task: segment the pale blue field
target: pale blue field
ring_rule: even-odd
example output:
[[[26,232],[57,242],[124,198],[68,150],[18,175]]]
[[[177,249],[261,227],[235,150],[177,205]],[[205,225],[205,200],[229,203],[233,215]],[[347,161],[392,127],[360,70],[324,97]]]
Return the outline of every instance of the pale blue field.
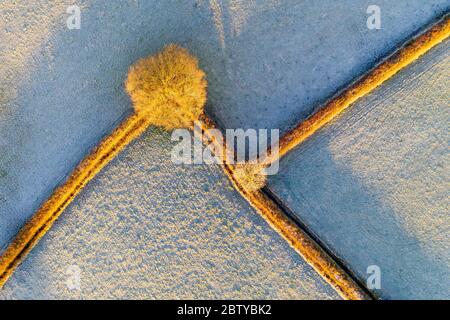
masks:
[[[339,299],[337,293],[278,235],[268,225],[233,188],[220,167],[204,165],[175,165],[171,162],[170,151],[175,143],[170,141],[170,135],[157,129],[148,131],[129,147],[86,187],[75,201],[64,213],[0,292],[0,299],[80,299],[168,299],[238,299]],[[81,289],[72,291],[67,288],[71,265],[80,269]]]
[[[369,265],[378,265],[381,270],[381,289],[376,291],[384,298],[407,299],[450,299],[450,257],[449,174],[450,170],[448,125],[450,120],[450,77],[450,42],[447,41],[355,105],[344,114],[282,160],[280,173],[271,179],[269,186],[298,217],[363,279],[368,277],[366,270]]]
[[[0,159],[0,253],[40,205],[67,176],[82,158],[131,111],[131,104],[122,85],[129,66],[139,58],[156,52],[168,43],[175,42],[186,47],[199,58],[201,67],[207,72],[209,85],[207,111],[223,128],[278,128],[283,132],[309,114],[338,89],[373,66],[379,59],[450,8],[449,0],[376,1],[382,10],[382,30],[368,30],[366,8],[373,1],[361,0],[301,0],[233,1],[179,0],[77,1],[81,8],[81,30],[68,30],[66,26],[66,7],[74,1],[57,0],[35,2],[5,0],[0,5]],[[238,297],[239,287],[227,286],[228,279],[240,279],[244,283],[253,276],[221,265],[215,267],[223,273],[221,282],[204,291],[201,286],[191,292],[184,285],[161,292],[170,278],[169,265],[190,265],[193,260],[176,257],[180,244],[175,239],[165,239],[164,244],[151,244],[160,249],[170,247],[173,256],[166,259],[159,253],[134,254],[136,272],[124,270],[130,256],[118,257],[113,248],[135,244],[132,238],[117,234],[105,245],[90,239],[94,234],[107,232],[110,221],[124,219],[130,211],[137,221],[122,228],[131,234],[158,232],[156,227],[169,229],[179,223],[191,224],[192,218],[202,224],[219,223],[228,224],[227,214],[241,215],[248,226],[228,233],[218,227],[208,231],[208,237],[189,244],[199,253],[211,255],[211,246],[201,243],[223,238],[225,245],[218,251],[228,258],[220,263],[230,263],[230,248],[237,245],[232,238],[259,225],[263,238],[252,254],[266,264],[256,278],[262,285],[241,290],[250,297],[336,297],[323,282],[233,191],[228,191],[226,198],[215,203],[218,216],[209,217],[173,215],[189,206],[191,214],[200,214],[206,204],[198,205],[201,195],[197,185],[193,185],[195,196],[190,193],[179,203],[162,190],[185,190],[193,179],[203,179],[205,184],[228,186],[218,169],[188,168],[171,178],[169,184],[160,181],[149,189],[156,195],[145,203],[145,209],[129,209],[127,189],[135,190],[148,179],[157,179],[158,169],[156,160],[155,167],[147,166],[137,184],[124,185],[125,174],[116,176],[112,167],[91,185],[58,222],[57,229],[46,237],[0,295],[4,297],[55,297],[69,293],[60,290],[61,271],[78,251],[95,255],[85,265],[92,279],[98,276],[106,283],[111,280],[114,290],[99,289],[97,297],[141,296],[168,297],[171,291],[180,293],[183,289],[187,297],[208,293],[210,297],[227,296]],[[152,131],[143,140],[146,148],[152,147],[153,155],[135,149],[133,161],[138,163],[156,155],[166,155],[167,139]],[[151,259],[164,259],[162,268],[151,265],[146,277],[159,276],[159,283],[142,288],[134,287],[139,272]],[[140,253],[148,242],[146,237],[130,249]],[[121,287],[113,280],[116,273],[123,274],[125,286]],[[275,270],[269,281],[261,280],[261,274],[270,269]],[[194,264],[189,272],[206,272],[207,267]],[[244,266],[252,263],[242,252],[238,259]],[[157,219],[161,214],[171,222],[148,222],[147,219]],[[296,181],[283,195],[298,191]],[[317,186],[310,193],[319,197],[324,191]],[[72,236],[68,231],[72,226],[82,228]],[[255,236],[251,235],[237,238],[247,242]],[[96,268],[109,270],[107,275],[101,275]],[[119,192],[110,198],[108,188]],[[360,202],[367,201],[362,188]],[[355,182],[345,180],[350,189]],[[101,209],[108,206],[108,217]],[[86,296],[95,296],[87,288]],[[36,290],[30,292],[28,286],[35,286]],[[279,283],[273,289],[268,283]],[[247,243],[244,252],[252,247]]]

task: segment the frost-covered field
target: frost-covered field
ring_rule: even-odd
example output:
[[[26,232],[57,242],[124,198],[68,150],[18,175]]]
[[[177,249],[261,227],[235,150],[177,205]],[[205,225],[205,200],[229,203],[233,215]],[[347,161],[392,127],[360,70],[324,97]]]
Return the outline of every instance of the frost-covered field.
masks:
[[[339,297],[329,285],[278,235],[267,224],[232,187],[220,167],[204,165],[190,166],[178,166],[171,163],[170,150],[173,145],[168,134],[154,128],[130,146],[86,187],[77,199],[64,213],[0,292],[0,298],[173,298],[235,298],[338,299]],[[68,290],[67,283],[74,271],[73,265],[80,271],[81,290]]]
[[[366,273],[368,266],[377,265],[381,272],[381,289],[377,290],[383,298],[407,299],[450,298],[450,222],[448,202],[449,191],[448,186],[450,165],[448,148],[449,98],[450,42],[447,41],[382,86],[372,94],[364,98],[333,123],[324,128],[309,141],[295,150],[282,160],[280,173],[270,181],[269,186],[307,225],[363,279],[370,275]]]
[[[0,4],[0,175],[0,253],[32,214],[98,141],[130,112],[131,104],[124,91],[123,84],[129,66],[139,58],[155,52],[168,43],[175,42],[186,47],[199,58],[201,66],[208,75],[209,90],[208,113],[224,128],[280,128],[282,132],[312,112],[317,105],[342,86],[371,67],[373,63],[450,7],[447,0],[376,1],[383,10],[382,30],[369,30],[366,26],[368,0],[315,1],[281,0],[255,1],[238,0],[92,1],[78,1],[81,11],[81,30],[68,30],[66,9],[73,1],[6,1]],[[120,288],[115,281],[98,291],[106,296],[169,296],[171,292],[164,289],[171,274],[167,266],[178,263],[192,264],[192,279],[199,279],[199,274],[212,269],[174,253],[186,246],[171,238],[165,239],[164,245],[173,249],[173,256],[166,258],[155,252],[140,256],[148,241],[147,237],[134,242],[119,233],[103,244],[111,222],[127,218],[132,206],[127,199],[127,189],[137,190],[148,179],[159,179],[163,173],[156,155],[167,155],[167,140],[151,131],[137,145],[142,145],[142,152],[134,151],[134,163],[154,161],[142,170],[136,186],[119,181],[126,178],[112,169],[120,160],[94,181],[57,224],[57,230],[47,236],[3,291],[3,296],[25,297],[62,295],[60,278],[66,263],[86,253],[86,270],[108,282],[117,272],[125,277]],[[205,238],[198,231],[191,234],[196,240],[188,243],[199,255],[202,248],[210,249],[209,240],[223,238],[225,242],[218,252],[225,257],[239,243],[247,243],[244,254],[235,258],[248,268],[239,272],[226,266],[216,266],[223,274],[219,282],[189,292],[187,284],[171,287],[174,292],[185,290],[187,298],[204,289],[213,297],[222,294],[237,297],[240,288],[228,286],[228,278],[260,282],[261,286],[248,286],[243,292],[255,297],[336,297],[330,290],[255,214],[232,190],[224,196],[209,193],[218,213],[205,220],[195,214],[210,210],[196,185],[188,182],[199,178],[212,188],[229,187],[217,169],[166,168],[166,174],[177,171],[179,180],[172,177],[168,182],[154,181],[150,189],[155,196],[133,212],[135,223],[120,223],[122,230],[136,236],[143,232],[157,232],[185,223],[224,224],[224,228],[206,229]],[[226,215],[228,211],[248,223],[228,233]],[[180,184],[191,191],[182,202],[174,201],[178,193],[167,194],[164,190],[177,190]],[[255,236],[245,234],[257,225],[261,228],[260,248],[249,246]],[[166,220],[147,225],[150,212],[162,214]],[[164,260],[163,266],[147,265],[152,258]],[[133,270],[126,270],[131,257],[137,260]],[[274,269],[266,282],[261,275],[269,269]],[[155,277],[155,285],[143,284],[148,277]],[[261,271],[252,265],[253,260],[262,261]],[[72,226],[81,228],[73,235],[68,230]],[[143,279],[139,274],[145,264],[147,273]],[[36,291],[27,291],[27,285],[36,286]],[[184,274],[175,267],[174,277]],[[180,214],[188,208],[190,218]],[[106,213],[100,210],[103,205],[111,209]],[[126,252],[126,244],[131,245],[130,254]],[[144,152],[144,141],[151,154]],[[310,191],[320,196],[321,189]]]

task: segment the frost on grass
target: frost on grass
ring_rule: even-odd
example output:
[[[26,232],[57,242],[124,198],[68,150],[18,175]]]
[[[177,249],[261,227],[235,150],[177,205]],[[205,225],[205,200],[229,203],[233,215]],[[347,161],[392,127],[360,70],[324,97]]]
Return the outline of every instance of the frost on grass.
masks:
[[[249,191],[256,191],[264,187],[266,183],[267,178],[264,172],[265,167],[261,164],[257,163],[253,164],[254,163],[244,163],[236,165],[233,171],[233,175],[237,182],[245,189]]]
[[[194,121],[202,114],[206,99],[206,90],[207,84],[204,72],[198,67],[198,60],[185,49],[173,44],[171,44],[158,54],[140,60],[130,68],[126,84],[126,89],[132,100],[136,112],[145,114],[154,125],[170,130],[178,128],[191,128]]]
[[[126,82],[126,89],[132,99],[136,113],[149,118],[154,125],[170,130],[178,128],[193,128],[193,122],[203,113],[203,108],[206,101],[206,91],[207,83],[205,79],[205,73],[198,67],[198,60],[185,49],[173,44],[171,44],[158,54],[140,60],[131,67]],[[237,182],[248,191],[257,191],[265,185],[266,179],[263,165],[246,163],[236,165],[233,175]]]

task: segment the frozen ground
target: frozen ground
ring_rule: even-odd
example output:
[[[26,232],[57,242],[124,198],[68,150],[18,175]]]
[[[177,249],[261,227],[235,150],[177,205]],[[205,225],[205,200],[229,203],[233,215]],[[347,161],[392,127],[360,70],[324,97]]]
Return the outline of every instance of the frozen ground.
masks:
[[[11,239],[40,205],[92,147],[130,111],[130,101],[122,89],[128,66],[139,58],[154,52],[170,42],[176,42],[187,47],[200,58],[201,64],[208,74],[209,88],[208,112],[224,127],[268,127],[285,129],[307,115],[317,104],[349,80],[365,71],[380,57],[449,7],[448,0],[377,1],[382,10],[382,30],[372,31],[366,28],[366,8],[373,1],[351,0],[333,1],[329,0],[215,1],[174,1],[118,1],[76,1],[82,8],[81,30],[66,29],[67,6],[75,1],[6,1],[0,3],[0,149],[0,250],[4,249]],[[41,258],[47,252],[39,252]]]
[[[155,299],[210,298],[223,299],[244,298],[264,299],[268,298],[303,299],[340,299],[333,289],[279,236],[264,221],[233,188],[219,167],[203,165],[191,166],[178,166],[171,163],[170,152],[173,145],[168,134],[153,128],[130,146],[84,189],[81,194],[64,213],[0,292],[0,299],[59,298],[140,298]],[[72,265],[80,269],[81,291],[70,291],[67,285]]]
[[[372,94],[364,98],[340,117],[282,160],[280,173],[271,180],[269,186],[295,213],[300,219],[362,278],[367,279],[366,269],[370,264],[381,267],[381,287],[378,291],[383,298],[417,298],[421,299],[450,298],[450,238],[449,195],[448,185],[450,165],[448,148],[449,136],[448,132],[450,87],[450,42],[447,41]]]
[[[223,127],[268,127],[285,129],[310,113],[314,106],[343,84],[364,71],[395,45],[448,8],[450,2],[442,0],[377,1],[383,11],[382,30],[374,31],[366,29],[366,9],[370,1],[355,0],[325,1],[274,0],[270,1],[118,1],[81,1],[81,30],[68,30],[66,26],[66,8],[74,1],[7,1],[0,3],[1,70],[0,92],[0,245],[3,249],[30,216],[83,157],[130,109],[130,102],[123,89],[123,83],[128,67],[140,57],[153,53],[170,42],[177,42],[187,47],[200,58],[201,64],[208,74],[209,88],[208,110]]]

